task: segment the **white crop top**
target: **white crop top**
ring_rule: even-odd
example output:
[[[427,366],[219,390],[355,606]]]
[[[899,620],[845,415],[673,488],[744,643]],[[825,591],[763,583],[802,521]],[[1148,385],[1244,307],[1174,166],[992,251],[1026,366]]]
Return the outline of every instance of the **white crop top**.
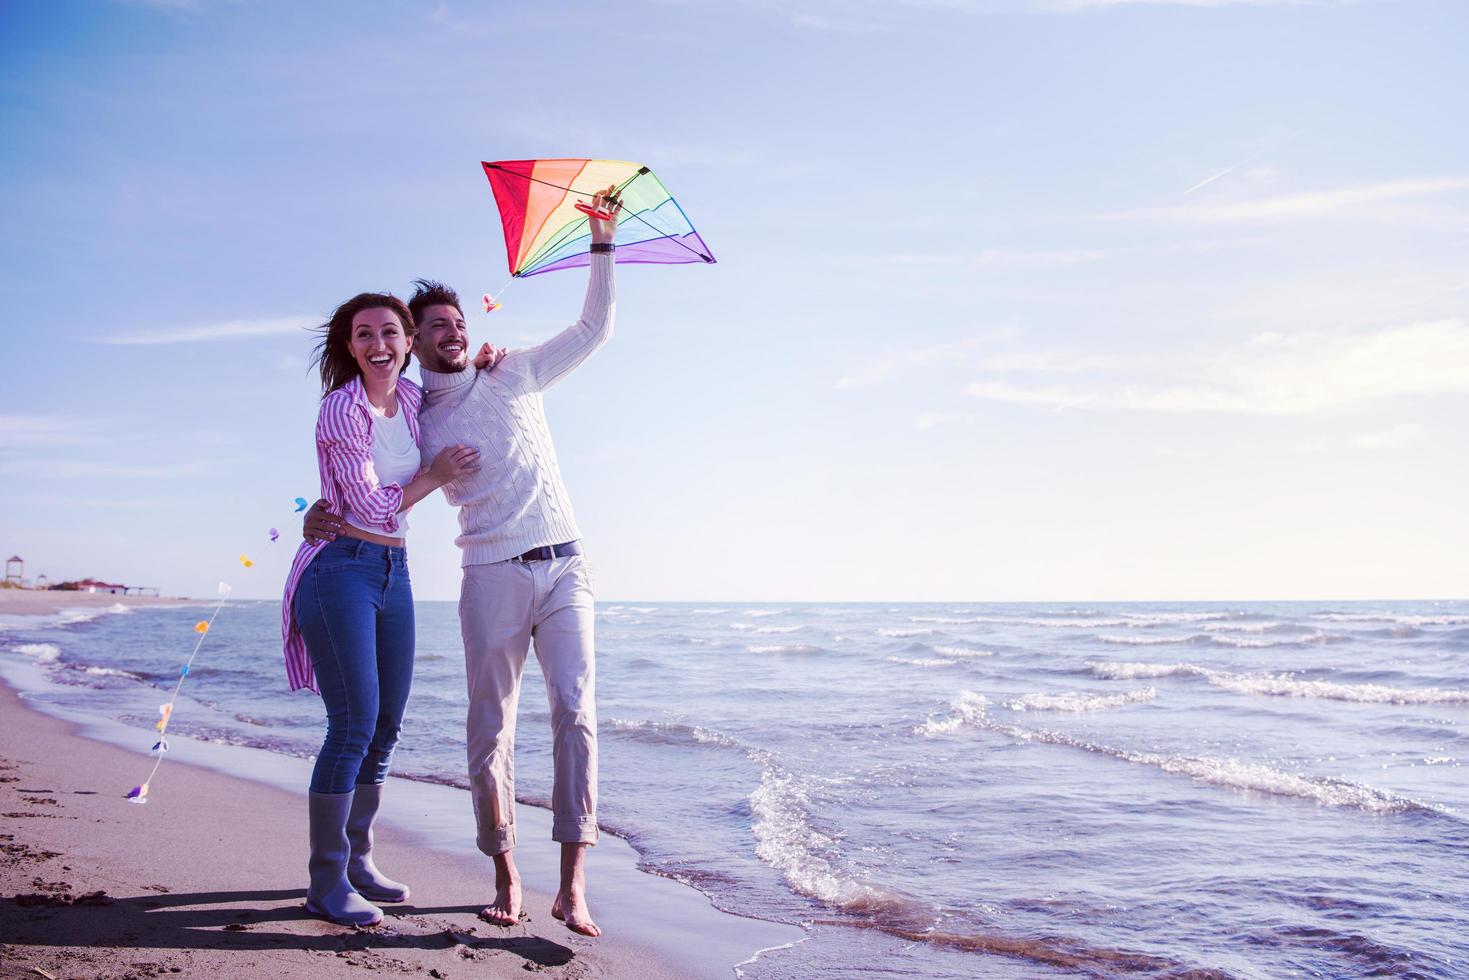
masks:
[[[421,466],[421,455],[408,427],[401,402],[394,416],[388,417],[375,407],[369,406],[373,412],[372,439],[372,457],[379,486],[394,484],[405,487],[418,473]],[[357,521],[349,508],[343,516],[346,522],[362,530],[379,535],[384,533],[382,528]],[[404,510],[398,514],[399,529],[395,537],[405,536],[408,526],[408,511]]]

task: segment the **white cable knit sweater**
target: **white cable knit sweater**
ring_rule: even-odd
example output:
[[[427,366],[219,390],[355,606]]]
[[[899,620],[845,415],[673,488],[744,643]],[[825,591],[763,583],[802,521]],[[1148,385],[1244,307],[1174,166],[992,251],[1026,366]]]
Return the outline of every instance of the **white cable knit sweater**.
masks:
[[[445,497],[458,508],[461,533],[456,541],[462,551],[463,566],[500,562],[537,547],[580,539],[544,414],[542,393],[564,377],[611,337],[614,316],[613,257],[594,253],[583,313],[576,323],[537,347],[512,351],[490,370],[476,371],[472,365],[460,373],[448,374],[422,370],[424,397],[419,417],[423,460],[430,463],[443,448],[463,443],[477,448],[481,455],[479,472],[445,485]]]

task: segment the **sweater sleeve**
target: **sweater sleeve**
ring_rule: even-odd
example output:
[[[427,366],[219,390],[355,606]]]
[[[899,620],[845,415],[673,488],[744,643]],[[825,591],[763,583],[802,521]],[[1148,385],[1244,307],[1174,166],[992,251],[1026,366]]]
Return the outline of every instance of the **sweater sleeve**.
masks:
[[[349,397],[334,392],[324,400],[319,414],[316,437],[340,494],[340,499],[356,520],[382,529],[385,534],[391,535],[400,530],[397,515],[402,506],[403,492],[399,484],[380,485],[372,457],[372,436],[367,422],[354,407]]]
[[[541,345],[516,352],[523,359],[535,388],[543,391],[558,382],[607,341],[612,333],[615,309],[613,273],[614,260],[611,254],[596,253],[591,256],[590,277],[582,314],[578,321]]]

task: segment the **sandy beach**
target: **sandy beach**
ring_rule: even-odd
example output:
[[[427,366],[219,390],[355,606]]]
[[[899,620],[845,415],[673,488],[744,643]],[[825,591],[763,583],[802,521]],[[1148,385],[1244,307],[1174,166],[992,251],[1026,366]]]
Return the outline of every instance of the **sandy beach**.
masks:
[[[0,976],[119,977],[155,975],[304,977],[348,975],[365,968],[389,973],[497,977],[523,976],[526,970],[561,977],[675,977],[683,974],[658,961],[655,953],[611,938],[590,940],[574,935],[549,916],[550,895],[527,890],[528,917],[519,928],[501,929],[483,923],[474,915],[486,899],[484,880],[469,872],[462,860],[381,834],[378,849],[385,867],[409,869],[416,896],[406,905],[388,908],[383,926],[361,930],[345,929],[308,916],[304,910],[305,808],[299,796],[181,764],[168,771],[168,804],[133,807],[118,798],[119,773],[138,769],[138,756],[76,735],[66,723],[27,709],[13,690],[0,690],[0,813],[4,818],[0,872]]]

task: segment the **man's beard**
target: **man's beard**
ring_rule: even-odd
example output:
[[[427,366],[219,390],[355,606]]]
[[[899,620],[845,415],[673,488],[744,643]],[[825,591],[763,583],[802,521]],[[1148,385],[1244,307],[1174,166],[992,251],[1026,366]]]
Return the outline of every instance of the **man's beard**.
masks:
[[[440,373],[457,373],[467,368],[469,363],[469,356],[467,343],[465,349],[455,356],[450,356],[434,351],[432,358],[425,358],[420,351],[420,360],[426,369]]]

